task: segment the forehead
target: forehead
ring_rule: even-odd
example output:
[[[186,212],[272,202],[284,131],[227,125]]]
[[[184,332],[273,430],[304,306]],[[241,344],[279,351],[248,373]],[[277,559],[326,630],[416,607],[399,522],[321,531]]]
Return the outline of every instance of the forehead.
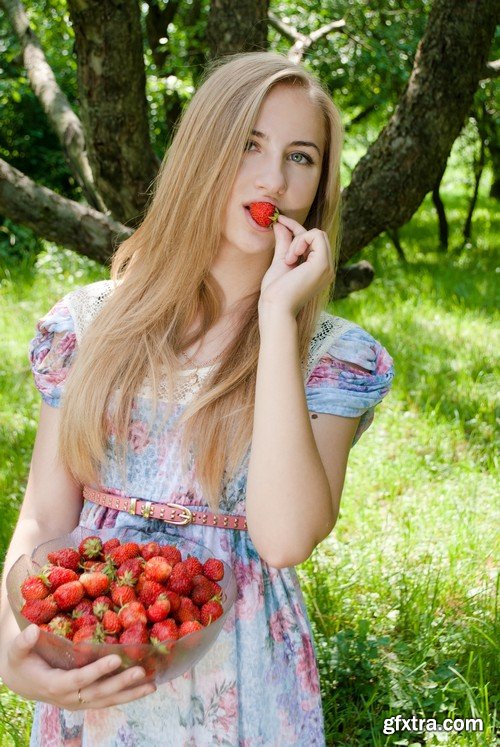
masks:
[[[311,101],[310,94],[301,87],[280,84],[273,87],[267,95],[262,104],[254,127],[262,132],[272,139],[282,139],[287,141],[304,140],[316,142],[321,150],[324,146],[324,119],[320,108]]]

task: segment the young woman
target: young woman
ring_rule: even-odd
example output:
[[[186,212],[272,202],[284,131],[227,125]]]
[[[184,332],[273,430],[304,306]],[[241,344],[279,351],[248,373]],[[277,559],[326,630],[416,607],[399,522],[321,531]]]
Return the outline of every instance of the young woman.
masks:
[[[32,651],[38,633],[35,625],[20,634],[3,597],[1,677],[10,688],[36,703],[31,745],[123,745],[194,746],[321,745],[325,744],[319,682],[311,630],[295,569],[332,530],[336,522],[349,450],[372,421],[374,408],[388,392],[393,376],[392,359],[378,341],[357,325],[325,312],[337,262],[342,131],[339,113],[322,86],[304,68],[275,53],[238,54],[213,64],[182,118],[159,175],[154,197],[141,227],[114,253],[110,279],[69,292],[39,322],[29,349],[35,380],[43,399],[26,494],[4,568],[39,543],[76,528],[129,527],[131,533],[157,531],[199,542],[234,568],[239,596],[213,648],[190,672],[154,689],[138,668],[100,680],[120,663],[112,656],[74,671],[53,670]],[[194,521],[182,526],[107,507],[106,495],[129,497],[189,508]],[[281,212],[278,221],[266,229],[253,221],[248,205],[269,202]]]

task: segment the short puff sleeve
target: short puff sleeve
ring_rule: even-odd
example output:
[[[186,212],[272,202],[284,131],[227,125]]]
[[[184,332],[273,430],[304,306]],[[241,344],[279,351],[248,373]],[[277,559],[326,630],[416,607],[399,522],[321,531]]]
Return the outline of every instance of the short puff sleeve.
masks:
[[[373,422],[375,406],[380,403],[391,388],[394,372],[393,360],[385,348],[366,331],[357,325],[347,330],[335,340],[310,374],[306,386],[306,396],[309,410],[313,412],[331,414],[354,418],[361,417],[353,442],[353,446],[362,434]]]
[[[35,337],[29,342],[29,358],[35,382],[44,402],[53,407],[57,407],[61,405],[64,384],[77,351],[77,342],[73,317],[64,297],[55,304],[49,312],[37,322]]]

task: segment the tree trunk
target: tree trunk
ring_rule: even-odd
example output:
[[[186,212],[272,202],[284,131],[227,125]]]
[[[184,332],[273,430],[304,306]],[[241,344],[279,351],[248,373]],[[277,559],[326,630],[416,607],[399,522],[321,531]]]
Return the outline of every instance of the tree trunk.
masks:
[[[75,36],[75,48],[78,61],[78,79],[81,115],[87,137],[89,158],[98,188],[114,217],[121,221],[135,225],[139,222],[148,200],[150,186],[156,175],[159,164],[150,144],[146,96],[141,24],[139,4],[134,0],[67,0]]]
[[[268,48],[267,33],[267,19],[269,4],[269,0],[246,0],[236,3],[232,0],[214,0],[210,4],[210,10],[206,33],[212,58],[218,58],[229,54],[259,50],[264,51]]]
[[[474,93],[484,71],[500,8],[499,0],[481,0],[459,3],[454,0],[436,0],[430,13],[425,33],[418,47],[410,79],[394,114],[376,141],[354,169],[351,182],[343,193],[343,239],[341,249],[341,262],[345,262],[384,230],[400,227],[409,220],[433,186],[444,167],[451,148],[471,107]]]

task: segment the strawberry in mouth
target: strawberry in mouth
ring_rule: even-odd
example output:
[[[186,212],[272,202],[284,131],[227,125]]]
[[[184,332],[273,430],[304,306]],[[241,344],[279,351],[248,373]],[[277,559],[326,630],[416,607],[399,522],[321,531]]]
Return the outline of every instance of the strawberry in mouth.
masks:
[[[278,219],[280,214],[277,208],[272,203],[266,202],[253,202],[248,206],[250,214],[255,222],[262,227],[267,228]]]

